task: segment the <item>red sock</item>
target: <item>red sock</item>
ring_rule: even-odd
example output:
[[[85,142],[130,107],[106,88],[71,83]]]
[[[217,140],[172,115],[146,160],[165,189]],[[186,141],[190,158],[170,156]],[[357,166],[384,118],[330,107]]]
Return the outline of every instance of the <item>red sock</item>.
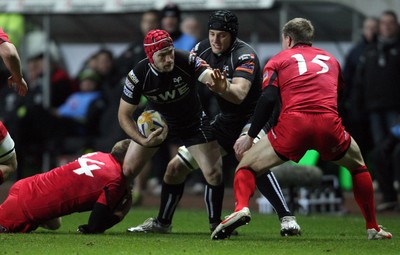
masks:
[[[236,173],[234,179],[234,192],[236,203],[235,212],[240,210],[244,207],[249,207],[249,201],[251,197],[254,193],[256,187],[256,183],[255,174],[249,167],[241,167]]]
[[[366,223],[366,229],[375,228],[378,232],[380,229],[376,221],[375,207],[374,202],[374,193],[371,176],[366,166],[363,166],[356,169],[350,171],[352,175],[353,192],[355,199],[358,204],[365,219]]]

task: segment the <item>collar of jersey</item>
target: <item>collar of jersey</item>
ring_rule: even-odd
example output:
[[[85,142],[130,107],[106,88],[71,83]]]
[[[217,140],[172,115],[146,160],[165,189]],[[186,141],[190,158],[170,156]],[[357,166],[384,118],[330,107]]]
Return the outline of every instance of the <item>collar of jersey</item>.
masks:
[[[152,63],[148,63],[148,64],[150,67],[150,69],[154,75],[159,76],[159,72],[150,64]]]

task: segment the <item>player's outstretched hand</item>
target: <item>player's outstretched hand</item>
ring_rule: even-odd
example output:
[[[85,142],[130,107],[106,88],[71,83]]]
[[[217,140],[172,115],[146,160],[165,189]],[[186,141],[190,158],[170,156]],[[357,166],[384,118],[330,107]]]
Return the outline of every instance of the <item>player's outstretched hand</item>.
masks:
[[[227,74],[225,69],[223,73],[221,73],[219,69],[213,69],[213,73],[211,74],[212,82],[213,83],[207,82],[206,83],[207,87],[212,91],[216,93],[222,94],[227,92],[228,86],[228,82],[226,78],[226,76]]]
[[[25,82],[24,78],[18,79],[13,76],[10,76],[7,82],[9,87],[14,89],[18,94],[20,96],[25,96],[28,90],[28,87],[26,81]]]

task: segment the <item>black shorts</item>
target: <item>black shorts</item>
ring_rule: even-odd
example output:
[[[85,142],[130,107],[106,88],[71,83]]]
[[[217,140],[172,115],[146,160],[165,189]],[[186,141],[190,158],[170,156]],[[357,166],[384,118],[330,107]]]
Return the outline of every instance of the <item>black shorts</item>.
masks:
[[[244,126],[247,122],[247,120],[226,120],[218,114],[212,124],[212,129],[213,133],[219,144],[228,154],[233,153],[233,146],[236,141],[240,135]]]
[[[192,121],[183,125],[177,125],[169,126],[169,130],[168,139],[175,141],[180,141],[180,144],[184,145],[187,147],[194,145],[210,142],[216,140],[216,139],[212,131],[211,125],[208,116],[203,115],[203,116],[192,120]]]
[[[230,120],[225,119],[218,114],[212,124],[213,132],[220,146],[229,154],[234,152],[233,147],[236,141],[242,133],[247,124],[249,129],[250,125],[250,119],[234,120],[230,119]],[[269,121],[263,128],[265,134],[271,129]]]

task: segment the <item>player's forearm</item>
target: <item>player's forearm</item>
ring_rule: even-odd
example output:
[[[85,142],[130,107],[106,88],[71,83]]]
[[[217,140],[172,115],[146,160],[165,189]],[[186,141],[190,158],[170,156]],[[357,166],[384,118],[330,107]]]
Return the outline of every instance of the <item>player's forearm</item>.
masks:
[[[115,210],[114,209],[113,215],[119,219],[118,221],[122,221],[126,215],[130,210],[130,209],[132,206],[132,201],[131,188],[129,188],[126,195],[124,196],[119,204]]]
[[[118,114],[118,118],[120,126],[128,136],[132,138],[136,143],[142,144],[145,138],[141,136],[137,128],[136,122],[135,122],[133,118],[133,114],[137,107],[138,106],[132,105],[131,105],[123,100],[121,98]]]
[[[7,66],[7,67],[12,75],[14,79],[12,80],[17,81],[23,80],[22,79],[23,75],[22,74],[21,66],[19,57],[16,55],[12,55],[9,62],[9,66]]]
[[[248,135],[253,138],[255,138],[270,118],[272,114],[275,104],[278,98],[278,89],[274,86],[268,86],[263,92],[259,100],[258,101],[254,114],[251,126],[248,132]]]
[[[131,139],[140,144],[143,144],[141,143],[141,139],[142,139],[136,126],[136,122],[132,119],[126,116],[121,116],[123,117],[119,117],[119,122],[121,127],[130,138],[131,136]]]
[[[246,97],[248,93],[249,90],[248,89],[243,87],[243,84],[233,81],[232,83],[228,81],[227,80],[228,83],[225,91],[221,93],[217,93],[226,100],[234,104],[241,104]]]
[[[85,234],[99,234],[110,228],[122,220],[117,216],[113,214],[110,208],[109,208],[105,205],[98,203],[97,202],[94,206],[89,218],[88,224],[78,226],[78,230],[79,232]]]
[[[10,43],[4,42],[1,47],[2,47],[2,57],[6,67],[10,72],[14,78],[14,80],[21,80],[22,78],[22,70],[21,65],[20,58],[16,49],[14,45]]]

